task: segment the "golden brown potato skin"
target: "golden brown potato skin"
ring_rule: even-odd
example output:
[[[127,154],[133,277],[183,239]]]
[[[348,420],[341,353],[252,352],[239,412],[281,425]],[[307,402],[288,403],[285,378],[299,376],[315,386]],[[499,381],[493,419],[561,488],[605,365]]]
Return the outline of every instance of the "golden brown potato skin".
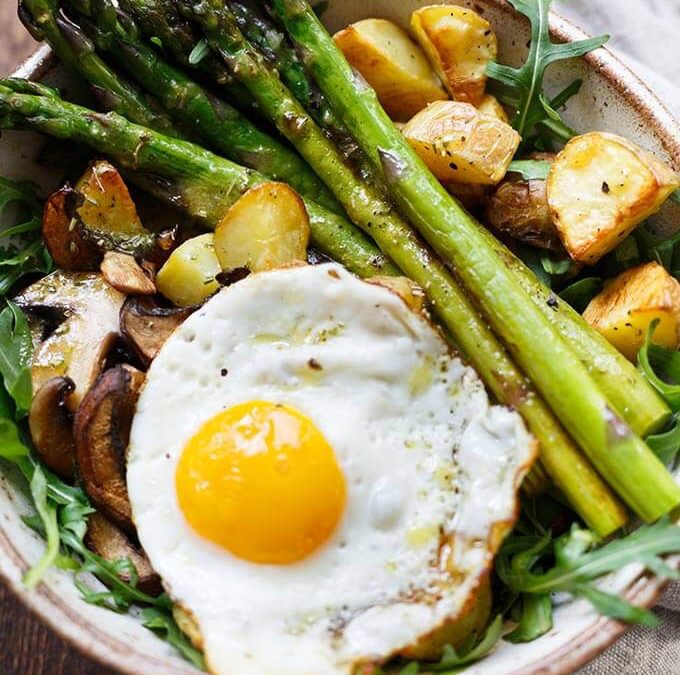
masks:
[[[443,182],[454,182],[484,185],[495,185],[504,178],[521,140],[519,135],[513,128],[496,117],[482,113],[469,103],[453,101],[439,101],[429,105],[408,122],[402,131],[404,136],[434,174]]]
[[[399,122],[405,122],[432,101],[449,99],[445,91],[422,50],[401,27],[384,19],[367,19],[351,25],[334,36],[334,40],[349,62],[375,90],[380,102],[390,117]]]
[[[664,202],[680,184],[680,179],[670,168],[642,149],[629,141],[613,134],[601,132],[593,132],[572,138],[555,159],[547,180],[549,204],[552,216],[565,248],[574,260],[593,265],[604,255],[612,250],[641,222],[659,210]]]
[[[648,328],[654,319],[659,321],[654,333],[654,342],[675,350],[678,346],[680,333],[680,283],[662,266],[655,261],[625,271],[609,283],[590,303],[584,313],[584,319],[630,360],[635,362],[639,350],[643,345]]]
[[[546,180],[525,180],[513,177],[501,182],[489,199],[485,213],[486,221],[492,228],[528,245],[551,250],[561,250],[562,246],[548,206]]]
[[[487,80],[486,65],[497,58],[497,39],[489,23],[477,13],[468,8],[442,4],[421,8],[414,12],[411,19],[411,28],[454,100],[467,102],[477,106],[483,99]]]

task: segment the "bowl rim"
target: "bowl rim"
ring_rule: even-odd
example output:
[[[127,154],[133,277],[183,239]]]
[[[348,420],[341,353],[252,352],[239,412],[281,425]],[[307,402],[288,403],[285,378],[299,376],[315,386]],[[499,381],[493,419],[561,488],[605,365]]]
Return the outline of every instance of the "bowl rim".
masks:
[[[148,671],[176,675],[186,675],[195,671],[191,668],[169,663],[166,659],[135,651],[135,645],[117,640],[77,614],[51,589],[43,584],[29,593],[23,588],[20,578],[28,564],[0,526],[0,579],[20,602],[61,638],[88,658],[117,672],[133,675]],[[634,106],[647,126],[658,139],[676,167],[680,169],[680,124],[661,100],[626,64],[605,47],[581,57],[611,84],[613,89]],[[511,675],[568,675],[590,661],[614,643],[630,626],[614,619],[600,617],[584,631],[553,653],[515,671]],[[642,607],[649,608],[657,602],[668,582],[640,573],[630,584],[623,597]],[[49,46],[42,44],[11,75],[38,80],[56,64],[57,60]],[[587,38],[587,34],[570,21],[555,12],[550,13],[550,28],[553,39],[559,42],[570,42]],[[516,10],[505,0],[485,0],[493,3],[508,14],[517,14]],[[680,555],[672,558],[672,563],[680,567]]]

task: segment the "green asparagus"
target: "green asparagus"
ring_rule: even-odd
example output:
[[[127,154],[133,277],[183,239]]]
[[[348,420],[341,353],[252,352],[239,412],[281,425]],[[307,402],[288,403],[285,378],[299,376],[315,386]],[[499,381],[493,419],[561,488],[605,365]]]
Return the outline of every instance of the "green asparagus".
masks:
[[[320,87],[363,149],[382,170],[391,192],[404,212],[437,252],[450,263],[490,323],[550,405],[605,479],[639,516],[652,521],[680,505],[680,488],[667,470],[646,445],[614,411],[576,354],[552,323],[539,309],[482,231],[482,227],[448,194],[408,144],[381,107],[373,90],[355,74],[306,0],[273,0],[276,14],[305,55],[305,61]]]
[[[553,417],[478,314],[449,271],[422,243],[408,225],[370,184],[359,179],[346,163],[342,154],[316,125],[306,111],[263,60],[260,54],[241,34],[235,16],[218,0],[209,0],[200,3],[180,2],[180,6],[189,15],[199,20],[209,41],[223,56],[232,73],[251,94],[259,107],[294,145],[333,191],[351,217],[406,274],[424,288],[434,312],[490,389],[501,402],[517,407],[540,442],[543,464],[578,512],[601,534],[612,532],[625,522],[625,510],[616,502],[599,477]],[[584,478],[593,489],[583,490]]]
[[[133,123],[114,113],[100,113],[63,101],[55,90],[32,82],[10,79],[0,81],[0,128],[18,128],[34,130],[59,138],[81,142],[110,157],[120,166],[129,170],[131,178],[147,190],[185,210],[188,214],[212,226],[216,225],[230,206],[249,188],[267,182],[267,178],[186,141],[169,137]],[[361,276],[392,275],[400,273],[362,232],[340,217],[311,202],[306,202],[312,229],[312,245],[323,253],[331,256]]]
[[[59,12],[57,0],[22,0],[19,6],[19,14],[22,21],[31,34],[38,40],[46,40],[63,63],[71,70],[80,75],[90,83],[107,109],[111,109],[128,118],[169,135],[179,137],[183,135],[166,115],[154,107],[154,103],[132,84],[122,81],[102,59],[96,54],[94,46],[78,27]]]

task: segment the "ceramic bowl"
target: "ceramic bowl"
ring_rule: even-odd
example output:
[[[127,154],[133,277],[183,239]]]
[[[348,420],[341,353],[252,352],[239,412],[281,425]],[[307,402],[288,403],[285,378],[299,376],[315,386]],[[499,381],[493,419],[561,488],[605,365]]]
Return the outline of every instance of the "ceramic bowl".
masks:
[[[196,672],[133,617],[119,615],[83,603],[68,573],[50,570],[44,582],[35,592],[27,593],[21,583],[22,574],[40,555],[44,543],[20,521],[30,509],[16,475],[0,475],[0,573],[19,598],[59,635],[98,662],[125,673],[171,675]],[[580,93],[569,104],[564,117],[577,130],[608,130],[626,136],[680,170],[680,127],[647,86],[604,48],[585,58],[555,65],[549,73],[548,89],[557,91],[576,77],[584,80]],[[522,645],[500,644],[494,653],[465,672],[471,675],[561,674],[571,672],[604,650],[626,629],[621,623],[599,617],[586,602],[578,601],[557,608],[554,629],[536,641]],[[46,190],[56,187],[62,178],[36,160],[44,140],[26,133],[5,133],[0,140],[0,175],[37,181]],[[490,20],[499,38],[500,60],[517,65],[525,54],[528,37],[527,22],[502,0],[458,0],[455,4],[470,6]],[[333,31],[363,17],[381,16],[407,25],[411,11],[433,0],[333,0],[323,19]],[[606,588],[622,592],[635,603],[651,607],[662,590],[661,582],[646,577],[638,566],[632,565],[606,580]],[[79,86],[67,77],[46,48],[41,48],[15,74],[62,86],[72,95]],[[554,39],[568,42],[585,37],[581,31],[556,15],[551,22]],[[680,221],[680,205],[668,204],[655,221],[659,229],[668,230]]]

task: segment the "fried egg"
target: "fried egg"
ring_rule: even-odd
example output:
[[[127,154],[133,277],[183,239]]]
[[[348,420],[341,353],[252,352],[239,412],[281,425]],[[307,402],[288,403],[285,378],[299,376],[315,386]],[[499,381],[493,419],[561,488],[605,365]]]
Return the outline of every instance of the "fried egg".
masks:
[[[133,421],[128,463],[128,488],[140,541],[171,596],[195,620],[210,669],[218,674],[339,675],[354,673],[358,665],[379,664],[422,643],[461,615],[485,580],[497,545],[515,520],[518,485],[535,455],[534,443],[516,412],[490,404],[477,375],[453,355],[439,331],[388,289],[359,280],[335,264],[281,269],[254,275],[218,293],[168,340],[151,367]]]

